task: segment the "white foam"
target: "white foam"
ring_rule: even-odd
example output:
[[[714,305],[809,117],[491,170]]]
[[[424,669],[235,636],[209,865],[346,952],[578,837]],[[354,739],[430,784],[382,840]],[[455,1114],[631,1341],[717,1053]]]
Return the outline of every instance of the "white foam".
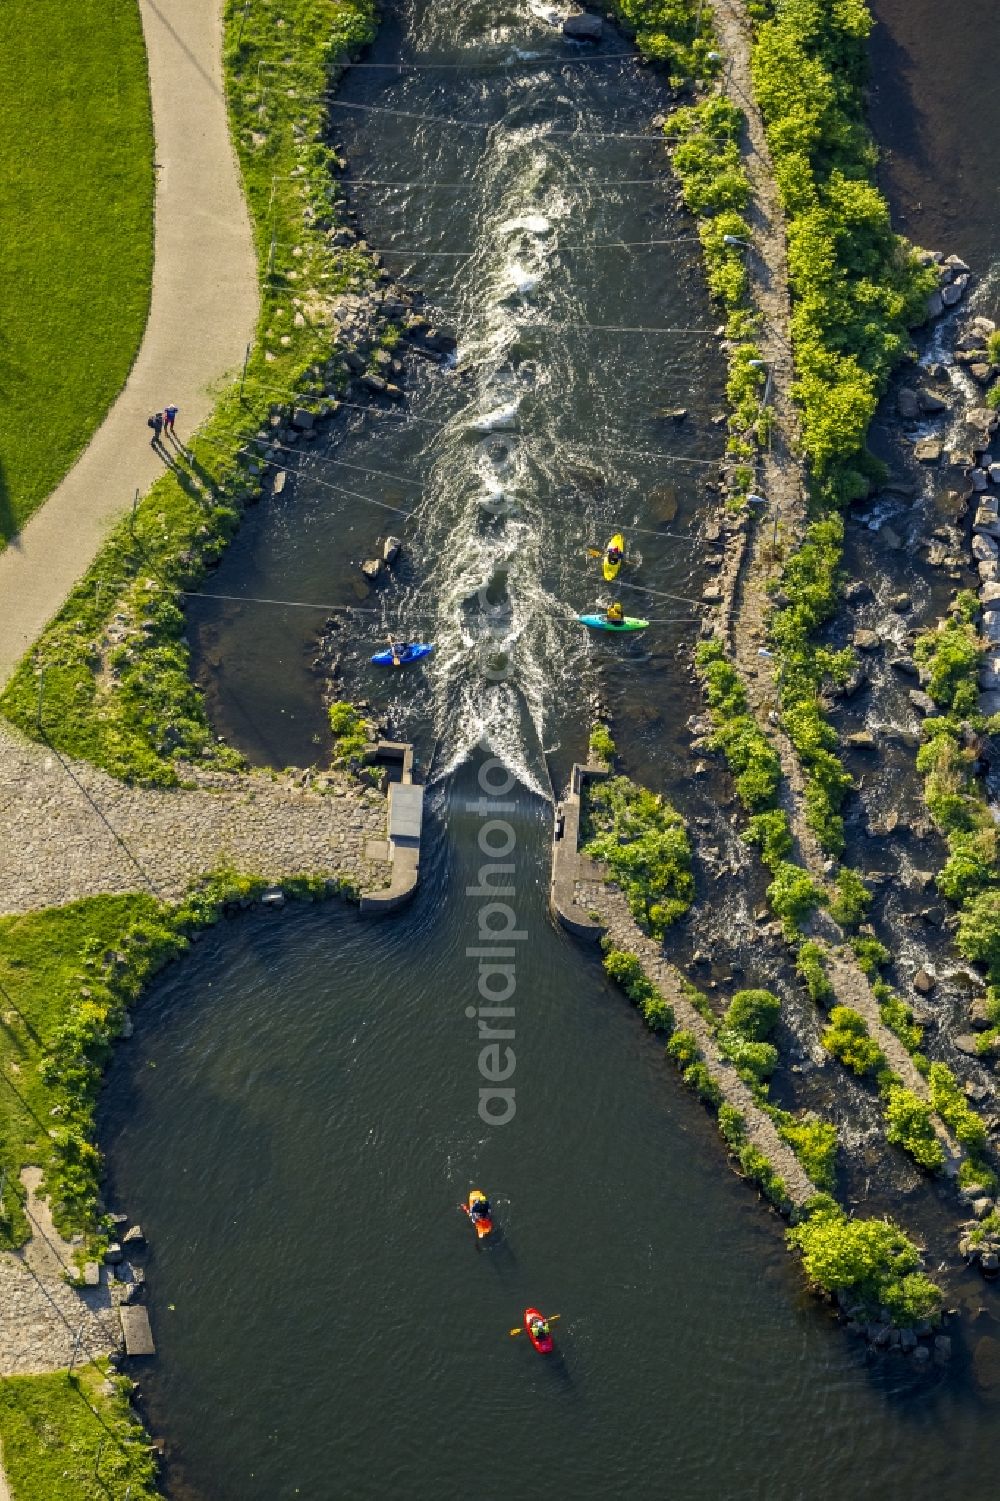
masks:
[[[468,425],[470,431],[482,433],[512,431],[516,429],[519,402],[515,402],[495,409],[484,414],[480,417],[471,421]]]

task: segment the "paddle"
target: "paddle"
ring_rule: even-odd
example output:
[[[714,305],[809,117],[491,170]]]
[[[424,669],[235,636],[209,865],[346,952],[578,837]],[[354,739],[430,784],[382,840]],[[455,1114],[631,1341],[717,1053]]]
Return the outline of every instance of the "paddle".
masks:
[[[585,555],[593,559],[603,559],[606,555],[606,551],[603,551],[587,547]],[[620,561],[624,564],[624,556]]]
[[[527,1331],[522,1325],[509,1331],[510,1337],[515,1337]],[[548,1316],[546,1321],[550,1324],[561,1318],[560,1314]]]

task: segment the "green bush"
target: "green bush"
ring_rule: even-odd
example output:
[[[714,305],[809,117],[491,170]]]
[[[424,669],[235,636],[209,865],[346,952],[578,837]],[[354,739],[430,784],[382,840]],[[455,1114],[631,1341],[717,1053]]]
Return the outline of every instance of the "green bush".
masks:
[[[640,1011],[647,1025],[653,1031],[670,1032],[674,1024],[674,1014],[671,1006],[647,978],[637,957],[625,951],[611,948],[605,953],[604,964],[605,970],[623,989]]]
[[[721,1104],[723,1099],[721,1090],[712,1078],[704,1061],[699,1060],[684,1069],[682,1076],[685,1083],[697,1092],[699,1096],[704,1102],[717,1109]]]
[[[901,1085],[894,1084],[889,1089],[884,1114],[887,1125],[887,1139],[902,1146],[920,1166],[934,1173],[941,1171],[945,1159],[943,1147],[934,1130],[931,1106]]]
[[[719,1049],[735,1066],[742,1079],[756,1091],[762,1088],[770,1078],[777,1066],[779,1056],[777,1048],[768,1042],[750,1040],[739,1033],[723,1027],[718,1033]]]
[[[978,617],[979,605],[975,595],[965,592],[957,597],[951,614],[933,631],[926,632],[918,638],[914,651],[915,659],[928,671],[927,690],[935,703],[959,717],[978,713],[978,679],[983,653],[983,647],[973,621]]]
[[[856,928],[866,915],[871,902],[871,894],[858,873],[851,868],[844,866],[838,871],[835,882],[835,893],[829,904],[830,914],[838,924],[846,929]]]
[[[772,1034],[780,1016],[781,1004],[778,997],[765,989],[745,989],[735,993],[724,1017],[724,1026],[748,1041],[763,1042]]]
[[[960,953],[968,960],[981,963],[988,967],[992,977],[1000,978],[1000,888],[992,887],[971,897],[966,903],[960,914],[956,943]]]
[[[764,865],[773,872],[787,859],[793,849],[793,841],[788,817],[784,810],[770,809],[753,815],[749,820],[745,837],[747,841],[759,847]]]
[[[656,938],[662,938],[667,928],[687,911],[694,897],[694,881],[691,871],[691,851],[683,819],[658,796],[618,776],[599,783],[587,783],[586,796],[585,854],[604,862],[623,892],[635,919]]]
[[[667,1052],[683,1070],[700,1059],[700,1052],[696,1037],[689,1029],[679,1029],[673,1033],[666,1046]]]
[[[746,1143],[736,1151],[737,1160],[742,1172],[758,1185],[767,1198],[778,1207],[784,1207],[788,1201],[788,1191],[785,1182],[777,1173],[765,1155],[757,1148],[750,1143]]]
[[[877,1317],[884,1307],[898,1327],[935,1316],[941,1304],[941,1292],[919,1269],[921,1255],[901,1229],[889,1220],[849,1220],[838,1206],[824,1196],[818,1196],[810,1215],[786,1233],[790,1245],[801,1250],[806,1275],[813,1285],[829,1294],[844,1294],[857,1300],[869,1317]]]
[[[596,722],[593,727],[590,734],[589,747],[591,757],[598,762],[610,766],[616,753],[616,746],[609,729],[604,723]]]
[[[836,1158],[839,1144],[837,1128],[832,1123],[814,1119],[797,1120],[786,1112],[782,1112],[778,1124],[779,1134],[792,1148],[813,1183],[821,1190],[833,1191],[836,1181]]]
[[[929,1072],[929,1085],[932,1105],[951,1130],[960,1144],[968,1150],[976,1152],[982,1151],[986,1144],[987,1136],[985,1122],[970,1106],[956,1078],[949,1068],[943,1063],[932,1063]]]
[[[800,945],[796,959],[796,968],[805,983],[812,1000],[818,1004],[824,1005],[832,998],[834,991],[827,975],[823,950],[815,942],[807,941]]]
[[[348,702],[339,701],[329,705],[329,722],[334,741],[334,764],[344,766],[357,765],[366,747],[370,743],[373,732],[372,727],[362,714]]]
[[[863,972],[871,978],[877,974],[880,969],[889,963],[891,956],[890,951],[878,939],[868,936],[857,936],[852,939],[852,948]]]
[[[822,1045],[844,1065],[860,1076],[873,1073],[881,1069],[885,1062],[883,1055],[876,1042],[871,1039],[864,1019],[854,1010],[845,1006],[834,1006],[830,1013],[830,1024],[822,1038]]]
[[[775,912],[782,920],[786,936],[791,939],[799,935],[802,925],[821,901],[821,893],[805,870],[793,863],[786,861],[778,865],[767,891],[768,901]]]

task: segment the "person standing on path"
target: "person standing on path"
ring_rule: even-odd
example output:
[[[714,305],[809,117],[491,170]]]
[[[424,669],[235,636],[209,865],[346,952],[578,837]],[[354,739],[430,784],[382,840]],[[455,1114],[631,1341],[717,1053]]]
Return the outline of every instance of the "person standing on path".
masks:
[[[164,409],[163,414],[163,419],[164,431],[173,436],[175,429],[174,425],[178,409],[175,404],[167,404]]]
[[[156,412],[147,419],[149,427],[153,428],[153,436],[151,440],[151,446],[155,448],[161,445],[161,433],[164,421],[162,412]]]

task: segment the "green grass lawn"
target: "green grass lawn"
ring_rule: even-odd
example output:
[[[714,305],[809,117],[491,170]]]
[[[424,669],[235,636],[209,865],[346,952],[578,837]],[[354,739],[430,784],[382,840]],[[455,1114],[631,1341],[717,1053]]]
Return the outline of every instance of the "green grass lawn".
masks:
[[[148,312],[153,256],[153,142],[145,49],[137,0],[4,0],[0,10],[0,224],[4,225],[0,285],[0,547],[20,528],[72,465],[123,385],[141,340]]]
[[[106,1383],[105,1370],[88,1364],[70,1377],[66,1372],[12,1377],[0,1381],[0,1443],[13,1501],[125,1501],[154,1501],[159,1494],[155,1485],[156,1464],[145,1432],[132,1416],[121,1377]]]
[[[0,1066],[4,1075],[1,1105],[0,1168],[6,1175],[0,1224],[0,1247],[19,1244],[28,1232],[18,1193],[20,1169],[27,1164],[48,1167],[51,1151],[50,1126],[67,1116],[52,1117],[52,1108],[67,1111],[66,1091],[44,1081],[38,1067],[56,1032],[78,1002],[82,984],[99,994],[103,989],[96,958],[107,949],[118,949],[129,926],[135,919],[156,917],[160,908],[152,898],[139,894],[100,897],[20,917],[0,918]]]

